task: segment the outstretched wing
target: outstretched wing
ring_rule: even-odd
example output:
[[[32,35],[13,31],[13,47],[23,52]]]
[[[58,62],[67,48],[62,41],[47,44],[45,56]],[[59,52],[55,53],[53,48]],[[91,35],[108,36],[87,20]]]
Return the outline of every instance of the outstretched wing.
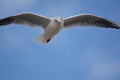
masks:
[[[6,18],[0,19],[0,26],[11,24],[15,23],[18,24],[26,24],[30,26],[34,26],[32,27],[36,26],[40,26],[44,28],[47,26],[50,21],[50,19],[45,17],[41,16],[31,13],[22,13],[24,14],[14,15],[16,16],[11,16]]]
[[[88,14],[83,14],[85,15],[80,15],[71,17],[64,19],[64,28],[68,28],[76,25],[77,26],[95,26],[109,28],[113,28],[120,29],[120,25],[119,25],[116,23],[112,21],[108,20],[104,18],[99,17],[94,15]]]

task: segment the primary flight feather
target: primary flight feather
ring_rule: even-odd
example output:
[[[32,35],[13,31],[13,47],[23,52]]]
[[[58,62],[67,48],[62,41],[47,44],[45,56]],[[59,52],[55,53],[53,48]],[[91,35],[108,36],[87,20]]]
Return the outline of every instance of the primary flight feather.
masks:
[[[113,28],[120,29],[120,25],[114,22],[101,17],[89,14],[85,14],[73,16],[72,17],[64,18],[64,19],[60,17],[50,18],[49,18],[35,14],[31,13],[22,13],[24,14],[20,14],[13,16],[12,16],[6,18],[0,19],[0,26],[2,26],[10,24],[24,24],[28,25],[32,27],[42,27],[44,29],[44,33],[39,37],[36,40],[41,43],[46,43],[50,42],[59,31],[65,28],[68,28],[76,26],[94,26],[98,27]]]

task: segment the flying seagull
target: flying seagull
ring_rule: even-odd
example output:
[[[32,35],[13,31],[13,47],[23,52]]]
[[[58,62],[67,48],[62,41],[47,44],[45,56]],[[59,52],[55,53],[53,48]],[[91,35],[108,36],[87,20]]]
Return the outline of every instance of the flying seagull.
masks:
[[[59,31],[65,28],[68,28],[76,26],[94,26],[98,27],[113,28],[120,29],[120,25],[114,22],[101,17],[90,14],[84,14],[73,16],[66,18],[57,17],[53,18],[49,18],[39,15],[31,13],[23,13],[21,14],[20,14],[8,17],[1,19],[0,20],[0,26],[11,24],[26,24],[33,27],[42,27],[44,29],[44,33],[36,39],[39,42],[44,44],[50,42],[58,32],[61,32]]]

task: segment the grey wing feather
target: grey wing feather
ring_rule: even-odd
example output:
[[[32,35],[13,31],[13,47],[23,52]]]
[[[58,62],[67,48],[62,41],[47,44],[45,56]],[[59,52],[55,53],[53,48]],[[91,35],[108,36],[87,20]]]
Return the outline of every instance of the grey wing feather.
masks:
[[[44,28],[49,24],[50,20],[51,19],[41,16],[31,13],[22,13],[24,14],[14,15],[16,16],[11,16],[6,18],[0,19],[0,26],[4,25],[13,24],[11,23],[22,24],[26,24],[32,26],[40,26]]]
[[[108,20],[104,18],[99,17],[94,15],[89,14],[86,14],[82,15],[75,16],[68,18],[64,19],[64,28],[68,28],[76,25],[79,26],[96,26],[100,27],[113,28],[120,29],[120,25],[112,21]]]

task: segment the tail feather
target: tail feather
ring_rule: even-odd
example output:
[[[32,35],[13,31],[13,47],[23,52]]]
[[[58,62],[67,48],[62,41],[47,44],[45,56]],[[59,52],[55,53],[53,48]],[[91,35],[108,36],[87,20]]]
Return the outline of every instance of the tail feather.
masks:
[[[48,43],[46,41],[45,35],[44,34],[42,35],[37,38],[36,37],[36,41],[40,43],[44,44]]]
[[[53,41],[53,36],[52,38],[48,36],[47,36],[44,34],[43,34],[37,38],[36,39],[37,42],[40,43],[44,44],[49,43],[52,39]]]

